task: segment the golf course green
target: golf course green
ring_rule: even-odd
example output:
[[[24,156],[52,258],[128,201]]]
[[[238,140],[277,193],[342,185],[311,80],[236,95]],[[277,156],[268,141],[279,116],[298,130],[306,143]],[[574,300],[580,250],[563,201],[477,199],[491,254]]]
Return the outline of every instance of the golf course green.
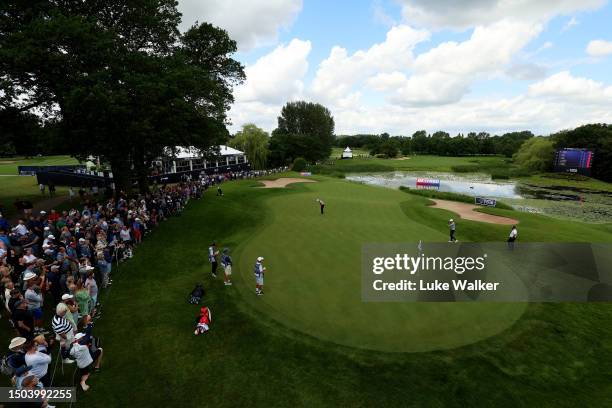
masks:
[[[89,392],[78,391],[76,407],[158,406],[187,407],[214,406],[458,406],[606,406],[610,397],[609,373],[612,368],[612,310],[607,303],[478,304],[361,303],[359,251],[363,242],[447,241],[447,219],[456,215],[445,210],[431,208],[427,198],[383,188],[362,185],[335,178],[312,176],[316,183],[292,184],[285,188],[263,189],[258,179],[225,183],[223,198],[208,190],[202,200],[192,200],[180,217],[173,217],[156,228],[136,250],[134,259],[113,268],[113,286],[99,294],[103,316],[93,327],[105,350],[101,373],[91,376]],[[521,242],[612,242],[612,224],[590,224],[501,209],[485,209],[490,213],[519,219]],[[229,247],[234,260],[234,287],[225,287],[220,277],[213,280],[205,251],[213,240],[222,248]],[[505,238],[509,227],[459,219],[457,234],[461,241],[499,242]],[[188,294],[198,281],[207,288],[203,303],[213,311],[211,331],[204,336],[193,336],[193,325],[199,306],[187,303]],[[254,295],[253,267],[256,256],[265,256],[267,269],[264,297]],[[57,367],[54,384],[71,385],[78,373],[73,366]],[[326,214],[321,217],[315,198],[326,201]],[[0,335],[7,340],[14,335],[2,324]]]
[[[372,187],[332,179],[317,183],[289,185],[293,193],[275,196],[265,200],[268,217],[258,232],[251,237],[240,252],[239,272],[241,276],[240,289],[247,288],[243,296],[257,308],[290,327],[316,337],[347,346],[390,352],[411,352],[453,348],[478,341],[504,330],[518,319],[525,309],[525,304],[447,303],[368,303],[361,300],[361,248],[364,243],[377,242],[443,242],[448,239],[446,234],[420,222],[420,218],[410,218],[402,210],[401,203],[419,205],[414,197],[399,191]],[[265,256],[267,269],[265,297],[257,299],[253,295],[253,262],[259,256]],[[326,214],[321,216],[316,200],[320,196],[326,203]]]

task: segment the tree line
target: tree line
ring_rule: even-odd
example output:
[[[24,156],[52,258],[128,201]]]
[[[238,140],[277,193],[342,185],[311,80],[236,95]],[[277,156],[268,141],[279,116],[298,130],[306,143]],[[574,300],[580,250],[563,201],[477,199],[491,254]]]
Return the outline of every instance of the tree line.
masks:
[[[360,148],[368,151],[373,155],[381,155],[385,157],[394,157],[398,155],[423,154],[446,156],[481,155],[499,155],[511,157],[516,153],[524,141],[535,136],[532,132],[526,131],[506,133],[500,136],[493,136],[486,132],[459,134],[453,137],[447,132],[439,131],[429,134],[424,130],[420,130],[409,136],[390,136],[387,132],[379,135],[364,134],[347,136],[343,135],[336,137],[335,146],[342,147]]]

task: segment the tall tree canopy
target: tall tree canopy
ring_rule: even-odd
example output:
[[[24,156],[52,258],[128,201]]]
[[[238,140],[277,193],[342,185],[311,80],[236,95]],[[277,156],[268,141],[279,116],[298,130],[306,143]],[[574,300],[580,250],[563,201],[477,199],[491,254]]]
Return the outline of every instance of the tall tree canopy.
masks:
[[[45,1],[4,1],[0,14],[0,109],[11,108],[24,111],[35,108],[62,121],[62,134],[66,137],[68,152],[77,156],[96,155],[111,163],[118,189],[129,189],[132,174],[137,174],[142,189],[147,189],[146,177],[151,160],[163,154],[165,146],[194,146],[206,151],[228,138],[226,113],[233,101],[232,87],[244,80],[243,66],[230,56],[237,51],[236,42],[230,39],[225,31],[206,23],[193,26],[182,35],[177,29],[181,17],[175,0],[89,0],[85,2]]]
[[[262,170],[266,168],[268,154],[269,134],[262,129],[253,124],[246,124],[242,126],[242,130],[238,131],[234,137],[230,140],[229,145],[245,152],[252,168],[256,170]]]
[[[552,169],[554,157],[554,148],[552,139],[549,137],[533,137],[524,142],[518,151],[514,156],[514,161],[526,170],[535,171],[549,171]]]
[[[298,157],[302,157],[311,162],[329,158],[334,140],[334,120],[329,110],[320,104],[301,101],[287,103],[282,109],[281,114],[278,118],[278,127],[273,131],[270,143],[270,153],[271,161],[275,164],[285,164],[291,162]]]
[[[588,124],[572,130],[560,132],[552,136],[556,149],[565,148],[586,148],[595,151],[593,163],[592,176],[608,182],[612,182],[612,125],[608,124]]]

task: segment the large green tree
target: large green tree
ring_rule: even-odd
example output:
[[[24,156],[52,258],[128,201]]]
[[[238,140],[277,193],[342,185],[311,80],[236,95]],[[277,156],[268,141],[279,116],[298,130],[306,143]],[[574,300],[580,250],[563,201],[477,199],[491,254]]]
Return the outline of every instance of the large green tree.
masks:
[[[287,103],[282,109],[281,114],[278,118],[278,127],[273,131],[270,143],[270,157],[273,164],[286,164],[301,156],[310,162],[315,162],[329,157],[334,141],[334,120],[329,110],[318,103],[299,101]]]
[[[21,110],[38,109],[60,120],[68,152],[76,156],[97,155],[110,162],[118,189],[129,189],[133,176],[137,177],[143,190],[147,188],[147,174],[150,162],[165,153],[165,147],[194,146],[213,155],[212,147],[227,139],[226,113],[233,101],[232,87],[244,79],[243,67],[230,56],[236,51],[236,43],[222,30],[205,23],[191,27],[182,35],[177,29],[181,17],[175,0],[92,0],[85,2],[41,1],[4,1],[0,14],[0,106]]]
[[[229,145],[245,152],[252,168],[256,170],[261,170],[266,168],[268,155],[269,134],[254,124],[245,124],[239,132],[229,141]]]
[[[554,151],[553,140],[549,137],[533,137],[524,142],[518,151],[514,156],[514,160],[518,165],[527,170],[534,171],[547,171],[551,170],[553,163],[555,149]]]

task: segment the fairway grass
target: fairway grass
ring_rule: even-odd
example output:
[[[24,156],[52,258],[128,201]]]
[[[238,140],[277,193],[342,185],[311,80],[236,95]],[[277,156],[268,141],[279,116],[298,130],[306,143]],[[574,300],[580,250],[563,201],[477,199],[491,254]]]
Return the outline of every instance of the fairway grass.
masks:
[[[398,316],[383,319],[375,344],[356,344],[355,336],[341,326],[346,302],[360,302],[360,287],[333,285],[347,269],[341,264],[329,269],[328,259],[357,263],[348,257],[358,241],[414,241],[416,227],[423,239],[446,240],[448,211],[429,208],[425,198],[324,177],[313,177],[318,183],[292,185],[284,189],[260,189],[258,181],[248,180],[223,184],[223,198],[208,190],[201,201],[191,201],[182,215],[163,223],[135,250],[135,258],[113,270],[113,287],[100,293],[103,315],[94,328],[105,350],[102,372],[89,378],[90,392],[77,392],[77,407],[129,407],[342,406],[359,407],[382,406],[454,406],[487,407],[609,406],[612,396],[609,374],[612,370],[612,310],[609,304],[554,303],[521,305],[519,320],[508,319],[496,336],[490,326],[466,314],[442,316],[444,304],[432,318],[454,327],[463,338],[459,342],[443,327],[419,337],[439,342],[439,350],[419,353],[372,351],[374,347],[387,347],[396,335],[388,333],[390,321],[399,321]],[[519,218],[521,241],[612,242],[612,226],[568,222],[537,215],[492,209],[486,212]],[[212,280],[205,251],[212,240],[233,250],[235,286],[225,288],[220,278]],[[458,225],[457,236],[464,241],[498,241],[505,238],[509,227],[462,220]],[[187,297],[196,282],[204,282],[207,292],[202,303],[212,308],[213,322],[209,335],[193,336],[193,326],[199,307],[187,303]],[[254,297],[253,256],[264,255],[270,272],[266,275],[266,294],[261,298]],[[302,321],[306,299],[329,313],[315,321]],[[426,320],[420,313],[431,312],[429,304],[411,304],[413,322],[427,328]],[[64,375],[58,370],[56,384],[70,385],[75,368],[66,365]],[[329,203],[325,219],[319,215],[314,193]],[[408,314],[403,304],[372,304],[396,316],[394,306]],[[483,335],[466,334],[453,318],[476,329],[481,325]],[[301,285],[325,292],[304,294],[304,300],[296,296]],[[296,279],[292,273],[313,275],[323,270],[323,279]],[[3,340],[13,336],[3,324],[0,335]],[[465,346],[443,350],[453,343]],[[380,322],[369,322],[375,329]],[[447,340],[436,340],[438,334]]]
[[[475,342],[500,332],[516,321],[524,311],[524,304],[442,303],[364,303],[361,299],[361,246],[366,243],[385,242],[439,242],[447,240],[448,236],[405,216],[399,202],[410,201],[411,197],[399,191],[370,187],[342,181],[329,181],[300,187],[292,194],[274,197],[266,201],[270,217],[263,229],[252,237],[241,252],[239,269],[242,279],[240,288],[248,287],[243,296],[255,306],[284,324],[308,334],[336,343],[353,347],[391,352],[426,351],[452,348]],[[252,286],[254,261],[259,255],[267,259],[266,294],[263,298],[254,298]],[[326,203],[326,214],[321,217],[316,200],[320,196]]]

